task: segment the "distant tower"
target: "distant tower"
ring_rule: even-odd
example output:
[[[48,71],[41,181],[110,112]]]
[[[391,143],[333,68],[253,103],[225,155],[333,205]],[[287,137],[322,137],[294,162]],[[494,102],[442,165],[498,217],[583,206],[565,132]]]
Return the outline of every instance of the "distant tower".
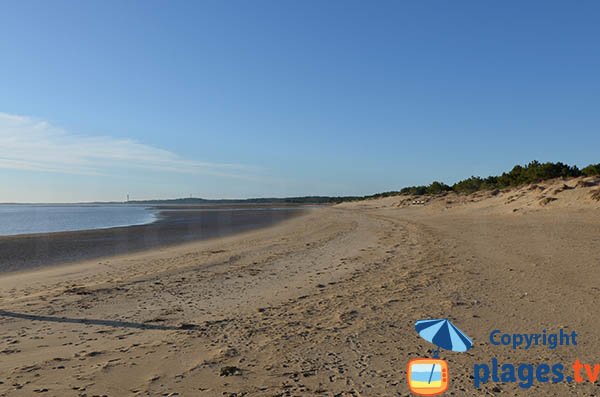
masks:
[[[130,197],[128,193],[127,195],[127,202],[131,201],[130,200]]]

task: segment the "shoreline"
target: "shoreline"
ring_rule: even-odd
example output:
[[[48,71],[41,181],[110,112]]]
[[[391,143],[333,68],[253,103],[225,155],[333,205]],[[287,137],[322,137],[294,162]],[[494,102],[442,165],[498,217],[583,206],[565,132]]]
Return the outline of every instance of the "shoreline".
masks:
[[[231,235],[275,225],[281,222],[301,215],[311,209],[304,206],[281,208],[220,208],[216,212],[214,208],[149,206],[157,212],[153,222],[141,224],[83,230],[0,236],[0,275],[34,269],[93,260],[177,245],[195,241],[212,239]]]

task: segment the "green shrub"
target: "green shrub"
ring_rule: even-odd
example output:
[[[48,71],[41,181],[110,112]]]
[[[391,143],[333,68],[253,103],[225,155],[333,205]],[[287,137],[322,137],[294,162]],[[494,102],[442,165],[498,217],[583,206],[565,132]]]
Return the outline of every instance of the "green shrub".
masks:
[[[434,181],[427,187],[426,192],[427,194],[436,195],[434,194],[439,194],[443,192],[449,191],[453,188],[443,183],[436,181]]]
[[[581,170],[581,173],[586,176],[593,176],[600,175],[600,163],[596,164],[593,164],[589,165]]]

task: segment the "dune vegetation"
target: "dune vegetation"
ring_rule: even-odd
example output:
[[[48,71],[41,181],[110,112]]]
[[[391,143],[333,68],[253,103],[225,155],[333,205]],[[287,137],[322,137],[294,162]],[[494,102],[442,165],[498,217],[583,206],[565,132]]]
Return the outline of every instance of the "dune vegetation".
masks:
[[[547,162],[543,163],[534,160],[524,166],[520,165],[514,166],[511,171],[502,173],[501,175],[484,177],[477,176],[473,176],[450,185],[437,181],[435,181],[428,185],[412,186],[403,188],[398,191],[394,191],[376,194],[367,198],[378,198],[399,195],[433,195],[445,192],[467,193],[472,193],[483,190],[490,190],[510,188],[557,178],[569,178],[585,176],[593,176],[600,175],[600,163],[589,165],[581,169],[574,165],[573,166],[560,162]]]

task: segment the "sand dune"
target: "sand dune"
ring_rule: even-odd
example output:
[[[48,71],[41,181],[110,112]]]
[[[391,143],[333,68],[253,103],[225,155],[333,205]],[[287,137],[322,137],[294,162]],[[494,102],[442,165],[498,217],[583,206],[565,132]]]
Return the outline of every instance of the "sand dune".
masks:
[[[431,345],[417,337],[412,324],[422,318],[449,317],[473,338],[476,346],[466,354],[444,353],[450,367],[451,383],[449,391],[457,395],[595,395],[597,385],[537,384],[526,392],[515,384],[490,383],[476,391],[470,378],[475,362],[488,362],[492,357],[513,362],[569,362],[577,358],[594,363],[600,361],[600,333],[596,317],[600,279],[600,220],[599,181],[590,178],[547,182],[503,192],[485,192],[467,196],[447,195],[416,204],[414,197],[394,197],[317,209],[273,227],[233,236],[70,265],[0,276],[0,394],[14,396],[174,395],[187,396],[297,396],[301,395],[378,396],[408,395],[404,371],[409,358],[430,356]],[[570,349],[515,351],[490,345],[486,337],[495,328],[513,332],[533,332],[562,328],[579,332],[580,344]]]

